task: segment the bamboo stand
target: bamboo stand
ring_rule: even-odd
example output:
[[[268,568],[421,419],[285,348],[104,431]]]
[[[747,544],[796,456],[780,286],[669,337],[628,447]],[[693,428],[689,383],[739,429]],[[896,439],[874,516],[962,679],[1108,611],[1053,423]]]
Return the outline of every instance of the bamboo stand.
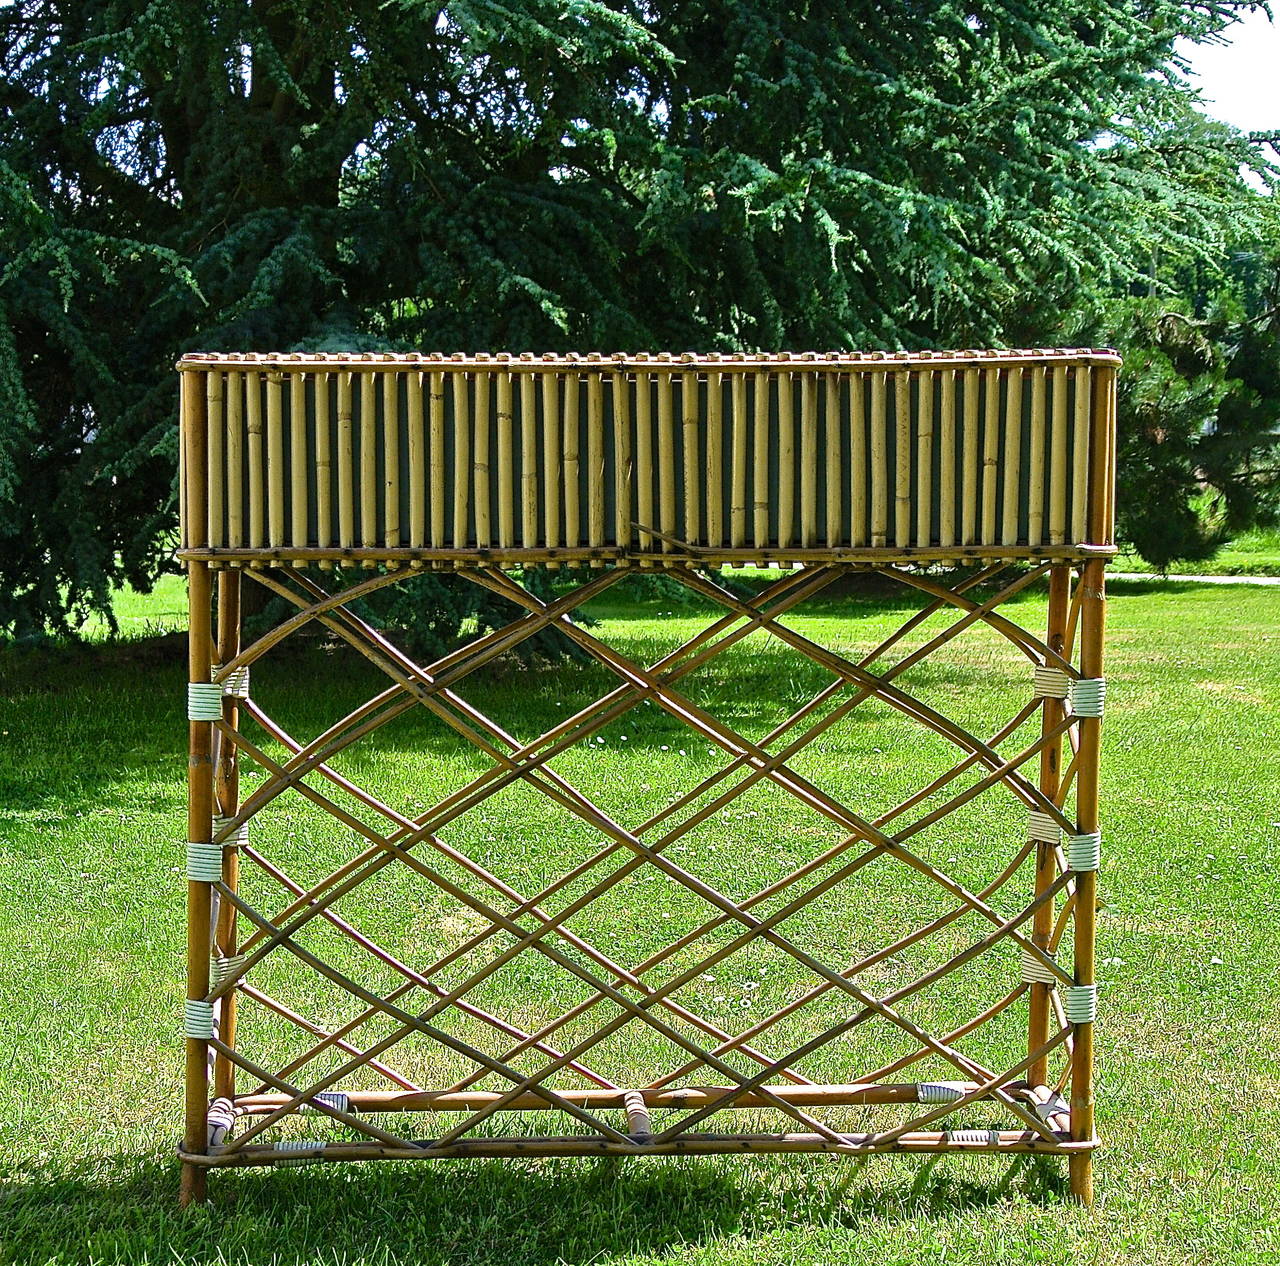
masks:
[[[209,1168],[391,1158],[919,1151],[1065,1155],[1075,1198],[1092,1201],[1094,964],[1105,561],[1111,551],[1115,356],[1104,351],[753,358],[410,358],[188,357],[182,370],[183,553],[190,579],[187,1041],[182,1203],[203,1200]],[[723,760],[714,772],[636,825],[558,771],[554,759],[643,703],[664,711]],[[957,753],[929,784],[871,818],[800,771],[800,756],[868,703],[906,717]],[[613,688],[531,740],[519,740],[460,693],[465,680],[538,633],[555,628],[616,681]],[[730,896],[729,877],[687,864],[682,844],[754,788],[769,788],[830,824],[836,841],[747,895]],[[254,699],[247,680],[291,634],[319,628],[387,675],[388,688],[308,740],[295,738]],[[445,567],[512,603],[516,617],[425,666],[360,617],[358,599],[427,567]],[[529,891],[451,843],[452,823],[514,786],[531,788],[599,838],[594,852]],[[483,756],[483,772],[413,814],[393,807],[343,771],[342,754],[398,716],[423,708]],[[755,741],[692,700],[681,681],[759,630],[831,680],[766,736]],[[651,665],[633,661],[571,618],[574,611],[638,567],[658,567],[721,614]],[[973,629],[997,633],[1026,661],[1026,683],[1007,722],[986,736],[921,699],[906,675]],[[844,962],[802,934],[794,921],[879,861],[921,880],[946,903],[938,918],[910,927],[885,910],[880,943]],[[917,609],[856,661],[782,622],[857,567],[912,596]],[[379,943],[345,911],[344,898],[394,873],[465,915],[462,943],[416,962],[411,949]],[[1023,815],[1026,842],[976,891],[927,856],[918,839],[981,795],[994,813]],[[699,900],[707,917],[643,957],[593,940],[591,912],[649,877]],[[696,982],[766,948],[810,982],[745,1026],[697,1003]],[[318,877],[300,878],[248,829],[299,796],[342,836]],[[974,1015],[936,1030],[913,1007],[1006,953],[1021,966]],[[579,992],[550,1014],[495,1004],[487,982],[536,960]],[[872,1024],[892,1034],[897,1049],[836,1084],[813,1079],[814,1064]],[[244,576],[295,609],[280,626],[242,645],[239,604]],[[703,571],[748,560],[800,565],[746,600]],[[1025,1056],[995,1063],[974,1041],[1025,1005]],[[648,1079],[620,1074],[610,1052],[625,1029],[666,1052]],[[508,571],[534,562],[581,569],[548,600],[532,595]],[[1009,601],[1045,580],[1050,599],[1044,639],[1011,619]],[[454,1070],[436,1088],[420,1085],[413,1061],[426,1048]],[[876,971],[930,949],[935,957],[885,988]],[[928,567],[946,559],[973,561],[971,574],[945,584]],[[343,955],[351,951],[397,983],[373,988]],[[309,565],[344,568],[338,585],[321,584]],[[962,918],[982,929],[958,950],[952,942]],[[926,621],[946,615],[942,629],[906,651]],[[529,1111],[556,1123],[535,1133],[518,1126]],[[248,759],[260,775],[243,795],[239,765]],[[317,1116],[325,1130],[298,1133],[299,1114]],[[306,981],[288,997],[266,979]]]

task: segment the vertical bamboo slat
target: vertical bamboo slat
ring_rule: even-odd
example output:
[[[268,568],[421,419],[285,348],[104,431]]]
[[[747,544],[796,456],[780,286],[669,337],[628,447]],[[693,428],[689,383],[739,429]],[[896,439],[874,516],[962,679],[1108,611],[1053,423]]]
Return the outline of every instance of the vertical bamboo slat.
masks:
[[[208,512],[207,539],[210,546],[217,547],[225,544],[225,450],[224,393],[223,375],[218,371],[212,370],[203,375],[206,385],[206,414],[208,421],[208,453],[207,494]]]
[[[536,386],[533,374],[527,372],[519,374],[521,455],[521,540],[524,548],[531,549],[538,545],[539,499],[539,455]]]
[[[472,477],[471,462],[472,442],[468,375],[463,372],[451,372],[450,377],[453,419],[454,457],[452,492],[452,540],[455,545],[466,545],[470,539],[470,506]]]
[[[266,495],[265,470],[265,441],[262,410],[262,376],[256,372],[249,372],[245,374],[248,465],[249,534],[251,548],[262,548],[266,543],[265,511]]]
[[[997,368],[988,368],[985,372],[985,397],[982,469],[981,543],[985,545],[995,544],[997,540],[997,529],[1000,507],[998,501],[998,483],[1000,460],[999,451],[1001,404],[1001,371]]]
[[[409,545],[415,549],[425,547],[428,539],[426,514],[427,496],[427,458],[425,409],[424,404],[424,376],[420,371],[412,370],[406,374],[406,412],[409,492]]]
[[[243,470],[245,441],[244,432],[244,377],[240,372],[232,371],[226,375],[225,399],[226,437],[225,449],[227,472],[226,485],[227,507],[227,544],[233,548],[242,548],[247,544],[244,531],[244,485]]]
[[[563,410],[562,433],[564,457],[564,488],[563,492],[564,544],[571,549],[581,544],[581,522],[580,434],[579,379],[577,373],[571,371],[563,377]]]
[[[801,545],[812,548],[817,539],[818,511],[818,464],[819,446],[818,423],[818,381],[816,373],[807,370],[800,375],[801,385],[800,433],[801,475],[800,509],[801,513]]]
[[[399,374],[385,370],[381,375],[383,455],[383,544],[391,549],[402,544],[400,497],[400,459]]]
[[[1092,400],[1091,370],[1081,365],[1074,370],[1074,415],[1072,471],[1070,494],[1071,498],[1071,541],[1076,542],[1084,541],[1087,535],[1088,481],[1090,458],[1090,412]]]
[[[492,375],[479,372],[474,375],[474,446],[472,467],[473,479],[472,495],[476,545],[485,549],[492,544],[490,476],[490,419]]]
[[[971,367],[964,371],[962,455],[961,516],[961,543],[968,546],[977,543],[979,516],[979,460],[981,437],[979,425],[980,385],[980,371]]]
[[[826,540],[828,545],[836,546],[844,543],[843,515],[844,511],[841,429],[841,376],[837,373],[826,373],[824,377],[824,395]]]
[[[854,372],[849,378],[850,394],[850,456],[851,486],[850,490],[851,544],[856,547],[866,546],[869,539],[869,524],[867,491],[868,453],[866,407],[864,383],[866,375]]]
[[[515,507],[513,431],[513,409],[512,376],[509,371],[501,371],[497,380],[497,440],[499,545],[504,549],[511,548],[515,542]]]
[[[633,457],[629,380],[625,373],[615,372],[612,376],[614,435],[615,544],[621,549],[628,548],[634,536],[631,525],[633,516],[632,495],[632,483],[635,476]]]
[[[541,375],[542,396],[544,537],[547,548],[557,548],[560,543],[560,493],[562,470],[562,455],[559,410],[559,382],[556,373],[546,372]],[[553,569],[559,564],[549,564]]]
[[[748,423],[746,403],[747,380],[743,373],[735,373],[730,376],[732,418],[731,449],[732,455],[731,470],[730,543],[733,548],[741,548],[746,544],[748,501]]]
[[[652,550],[655,537],[646,529],[655,526],[654,479],[655,481],[653,430],[651,403],[651,380],[647,373],[638,370],[635,376],[636,389],[635,406],[635,459],[637,520],[642,526],[638,533],[639,548],[643,552]]]
[[[1066,366],[1055,365],[1053,370],[1052,393],[1051,455],[1049,472],[1050,508],[1049,543],[1053,545],[1065,543],[1067,527],[1067,498],[1070,476],[1068,465],[1068,399]]]
[[[660,372],[657,376],[658,404],[657,470],[659,482],[659,529],[664,535],[661,544],[662,552],[672,552],[674,539],[678,531],[676,479],[676,448],[673,406],[673,384],[671,372]]]
[[[888,489],[889,485],[887,443],[886,372],[876,370],[871,376],[870,456],[871,498],[871,544],[874,549],[887,546],[888,532]]]
[[[956,412],[955,395],[956,373],[955,369],[944,369],[942,373],[940,400],[940,417],[939,440],[940,446],[939,479],[940,510],[939,515],[939,546],[946,547],[956,545],[957,450],[956,445]]]
[[[792,372],[782,368],[775,376],[777,395],[778,435],[778,490],[777,494],[778,546],[783,549],[791,547],[794,543],[796,474],[795,465],[795,422]]]
[[[337,374],[337,413],[338,421],[337,444],[339,521],[339,541],[342,548],[349,548],[355,544],[355,462],[354,443],[353,376],[351,372],[342,371]]]
[[[283,417],[283,380],[280,372],[272,372],[266,376],[267,400],[267,503],[269,544],[275,549],[285,544],[285,471]]]
[[[911,441],[911,381],[909,371],[898,371],[894,373],[895,425],[894,544],[899,547],[906,547],[910,542],[912,488],[911,483],[912,446]]]
[[[1006,398],[1007,406],[1005,428],[1003,472],[1004,488],[1001,542],[1005,545],[1012,546],[1018,543],[1020,527],[1019,518],[1022,499],[1022,484],[1021,479],[1022,449],[1023,371],[1020,367],[1012,367],[1007,372]]]
[[[926,370],[919,375],[918,390],[919,396],[917,414],[917,471],[915,497],[916,509],[916,546],[927,549],[932,543],[933,529],[934,386],[934,371]]]
[[[330,390],[330,374],[323,372],[314,374],[316,516],[317,522],[317,545],[327,549],[334,544],[332,493],[333,460],[332,453]],[[320,566],[325,567],[326,563],[322,561]]]
[[[683,539],[690,544],[697,544],[701,537],[701,508],[700,451],[699,378],[696,372],[681,373],[681,418],[684,514]]]
[[[314,469],[314,455],[310,452],[307,438],[306,375],[297,372],[289,374],[290,394],[290,450],[289,454],[290,488],[290,544],[296,547],[306,547],[309,540],[309,489],[311,476]],[[302,566],[302,562],[296,560],[294,566]]]
[[[446,430],[445,423],[445,375],[441,372],[431,372],[428,377],[429,393],[428,407],[430,442],[429,460],[430,466],[430,536],[432,548],[442,548],[446,542],[446,523],[448,506]]]
[[[377,503],[378,499],[377,474],[377,404],[375,374],[367,370],[360,373],[360,451],[359,455],[360,475],[360,535],[362,545],[367,548],[377,545],[378,525]]]
[[[709,370],[706,376],[706,543],[714,547],[721,546],[725,541],[724,522],[724,470],[722,402],[722,374]]]
[[[587,474],[588,544],[595,549],[605,545],[605,484],[606,474],[605,451],[603,378],[599,373],[591,373],[587,382]]]
[[[753,489],[753,545],[765,551],[770,543],[769,514],[769,471],[770,459],[769,436],[769,412],[770,376],[767,371],[757,371],[754,376],[753,417],[753,452],[754,466]]]
[[[1032,370],[1031,392],[1030,445],[1028,463],[1028,545],[1039,546],[1044,540],[1045,455],[1046,451],[1046,371],[1041,365]]]

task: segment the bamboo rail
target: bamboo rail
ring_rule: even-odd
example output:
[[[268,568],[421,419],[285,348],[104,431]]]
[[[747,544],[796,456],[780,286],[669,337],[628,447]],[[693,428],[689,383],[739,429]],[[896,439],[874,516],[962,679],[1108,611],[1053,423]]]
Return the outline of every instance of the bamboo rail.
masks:
[[[1092,1200],[1096,924],[1105,560],[1113,553],[1116,354],[1104,349],[904,354],[648,355],[188,355],[181,368],[181,551],[190,579],[186,1064],[181,1201],[202,1201],[211,1167],[442,1157],[919,1152],[1065,1156],[1075,1199]],[[451,570],[507,602],[511,620],[422,665],[370,624],[360,600],[423,568]],[[522,738],[471,702],[464,683],[531,639],[555,630],[614,684]],[[289,638],[311,630],[387,678],[384,688],[313,735],[294,736],[251,692]],[[572,759],[644,716],[681,729],[698,758],[685,785],[637,823],[620,822]],[[928,783],[872,810],[873,772],[853,784],[815,768],[812,755],[869,703],[950,750]],[[574,614],[634,570],[656,568],[716,615],[650,664],[630,659]],[[421,713],[475,756],[461,785],[406,806],[355,776],[352,762],[396,717]],[[698,689],[756,636],[818,682],[761,738],[714,713]],[[1003,722],[982,733],[956,720],[920,669],[981,635],[1023,666]],[[787,620],[854,570],[874,571],[912,610],[856,658]],[[515,876],[486,861],[461,826],[482,814],[492,833],[519,830],[503,806],[519,793],[596,842]],[[763,798],[808,823],[744,875],[702,843]],[[992,824],[1012,822],[979,881],[962,881],[929,834],[976,802]],[[448,919],[397,940],[377,917],[389,881],[421,891]],[[844,905],[885,872],[908,878],[902,911],[883,903],[846,938]],[[251,641],[240,629],[245,575],[294,613]],[[989,1024],[1022,1012],[1027,1042],[1013,1064],[980,1041]],[[764,562],[790,568],[745,596],[707,569]],[[1010,603],[1048,578],[1044,636],[1021,626]],[[606,934],[621,903],[654,936],[643,953]],[[304,800],[311,819],[304,869],[281,817]],[[508,572],[537,565],[566,570],[542,598]],[[713,991],[747,970],[753,977],[736,1013]]]

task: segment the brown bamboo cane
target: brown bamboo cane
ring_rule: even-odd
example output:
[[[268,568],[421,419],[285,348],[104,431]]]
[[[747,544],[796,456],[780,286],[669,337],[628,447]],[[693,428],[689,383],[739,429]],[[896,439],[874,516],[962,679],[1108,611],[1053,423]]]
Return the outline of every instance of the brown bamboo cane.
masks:
[[[352,548],[355,543],[355,498],[356,492],[355,473],[353,386],[353,373],[343,370],[337,374],[337,445],[339,532],[339,540],[342,548]]]
[[[207,493],[208,521],[206,539],[210,545],[216,547],[226,543],[224,524],[226,463],[225,458],[224,386],[221,372],[214,370],[206,374],[206,412],[208,420],[208,454]]]
[[[445,409],[445,376],[441,371],[428,374],[428,384],[430,499],[430,545],[435,549],[445,548],[449,543],[446,539],[446,519],[448,508]]]
[[[980,372],[975,366],[964,370],[961,503],[961,542],[966,545],[977,544],[978,538],[980,484],[979,479],[979,458],[981,439],[979,419],[980,389]]]
[[[1030,444],[1028,466],[1028,546],[1038,546],[1044,541],[1045,501],[1046,416],[1046,396],[1047,376],[1044,366],[1037,366],[1032,369],[1031,391]]]
[[[521,540],[526,549],[536,548],[539,541],[539,434],[537,413],[536,382],[533,374],[521,374],[519,384],[521,460]]]
[[[244,477],[243,472],[245,437],[244,432],[244,375],[233,370],[226,375],[225,402],[226,435],[225,456],[227,471],[226,491],[227,503],[227,542],[232,547],[241,547],[246,544],[244,529]]]
[[[746,401],[747,380],[743,374],[733,374],[731,380],[732,437],[732,482],[730,516],[730,541],[732,548],[738,549],[746,546],[748,501],[748,423]]]
[[[181,426],[189,503],[187,510],[188,533],[192,544],[202,544],[207,530],[206,471],[208,455],[203,374],[195,372],[182,373]],[[189,720],[188,803],[188,840],[206,844],[212,840],[213,789],[212,722]],[[212,887],[208,882],[187,880],[187,1000],[203,1001],[209,993]],[[210,570],[205,563],[188,564],[189,645],[188,650],[188,681],[202,683],[209,682],[212,657]],[[189,1154],[203,1154],[207,1147],[208,1045],[202,1038],[185,1038],[185,1103],[184,1150]],[[181,1173],[180,1203],[185,1206],[205,1199],[204,1170],[185,1163]]]
[[[513,383],[510,371],[499,372],[497,383],[497,453],[498,475],[498,537],[501,548],[509,548],[515,544],[515,505],[513,427]]]
[[[267,462],[267,513],[269,542],[274,548],[285,545],[285,512],[286,508],[283,409],[283,377],[278,371],[266,374]]]
[[[1074,386],[1073,469],[1071,480],[1071,526],[1070,539],[1073,543],[1086,541],[1088,533],[1088,491],[1090,454],[1089,449],[1092,396],[1091,371],[1088,366],[1078,366],[1073,370]]]
[[[262,379],[260,374],[248,371],[244,376],[246,395],[246,441],[248,456],[248,484],[249,538],[251,549],[266,546],[265,507],[266,498],[264,429],[262,407]]]
[[[956,501],[957,497],[955,384],[956,376],[955,370],[943,370],[941,376],[939,441],[940,445],[939,480],[940,503],[938,544],[944,548],[956,544]]]
[[[366,548],[378,547],[377,424],[377,402],[375,373],[366,369],[360,373],[359,482],[360,529],[361,543]],[[362,560],[362,566],[371,567],[375,565],[372,560]]]
[[[918,374],[917,474],[915,495],[916,515],[916,546],[927,549],[933,542],[933,470],[934,448],[934,370],[926,369]]]
[[[231,663],[240,652],[240,614],[241,576],[239,570],[222,570],[218,578],[217,624],[217,659],[222,666]],[[223,817],[234,817],[239,801],[238,756],[234,744],[219,742],[214,779],[214,800],[216,812]],[[234,902],[219,902],[215,943],[220,957],[227,958],[236,953],[237,923]],[[237,991],[231,991],[221,1001],[219,1035],[226,1044],[234,1048],[236,1044],[237,1010]],[[232,1098],[235,1094],[235,1066],[220,1054],[214,1061],[214,1096]],[[224,847],[222,882],[232,893],[239,890],[239,849]],[[239,706],[236,696],[226,695],[223,700],[223,722],[235,730],[239,725]]]
[[[560,497],[563,457],[561,443],[559,405],[559,378],[553,371],[541,373],[543,461],[543,486],[544,534],[546,546],[554,548],[560,545]],[[548,563],[548,568],[557,569],[559,564]]]
[[[472,430],[470,400],[470,386],[467,373],[452,371],[449,375],[453,410],[453,428],[454,456],[452,476],[452,514],[450,544],[457,546],[469,542],[470,524],[470,505],[472,497]]]
[[[988,367],[984,374],[984,424],[982,460],[981,527],[980,543],[993,546],[997,541],[997,526],[1000,507],[997,499],[1000,468],[1000,429],[1002,376],[999,367]]]
[[[778,429],[778,481],[777,502],[778,532],[777,545],[785,550],[795,542],[796,453],[794,399],[794,381],[792,372],[784,367],[776,373]]]
[[[850,501],[851,545],[854,549],[867,547],[869,537],[869,525],[867,495],[868,477],[867,454],[867,426],[864,385],[865,374],[855,373],[849,376],[850,403],[849,407],[850,427],[850,472],[851,476]]]
[[[800,509],[801,525],[800,544],[806,548],[811,548],[816,544],[818,533],[818,458],[820,444],[818,430],[818,376],[815,372],[805,371],[800,374],[801,396],[800,419]]]
[[[477,372],[474,376],[474,437],[472,461],[472,495],[476,546],[485,549],[492,543],[492,497],[490,487],[491,454],[490,421],[492,402],[492,374]]]
[[[319,372],[314,375],[316,510],[317,524],[317,544],[321,547],[331,546],[334,540],[333,526],[331,409],[329,385],[331,374]]]
[[[1021,495],[1023,386],[1024,372],[1020,366],[1006,371],[1006,413],[1003,470],[1004,489],[1001,544],[1014,547],[1019,541]]]
[[[825,464],[825,493],[826,509],[825,542],[826,546],[836,546],[845,543],[843,511],[843,459],[841,429],[841,374],[828,373],[823,376],[824,396]]]
[[[583,502],[581,491],[580,379],[576,372],[564,374],[562,399],[563,483],[564,544],[571,548],[582,544],[581,509]]]
[[[424,375],[415,369],[406,373],[406,408],[409,497],[409,544],[416,549],[427,545],[427,444],[424,397]]]
[[[1060,654],[1065,650],[1065,633],[1070,595],[1071,570],[1067,567],[1056,566],[1050,569],[1046,638],[1049,647]],[[1051,1008],[1050,985],[1033,981],[1029,994],[1028,1051],[1039,1049],[1048,1040]],[[1061,777],[1062,744],[1060,739],[1047,743],[1041,752],[1039,787],[1047,798],[1054,801],[1058,794]],[[1039,841],[1036,845],[1034,895],[1038,897],[1054,883],[1058,875],[1055,849],[1052,844]],[[1037,909],[1032,934],[1033,943],[1047,951],[1054,924],[1054,903],[1049,902]],[[1066,712],[1062,700],[1046,696],[1042,703],[1041,734],[1047,736],[1060,728]],[[1027,1079],[1036,1085],[1047,1081],[1047,1062],[1042,1060],[1030,1065]]]
[[[871,462],[871,544],[873,548],[884,548],[888,542],[888,479],[887,456],[886,379],[885,371],[876,371],[871,376],[870,456]]]
[[[620,548],[629,547],[635,538],[631,524],[633,517],[633,484],[636,474],[633,458],[633,437],[630,400],[630,383],[627,375],[619,370],[612,375],[612,414],[614,434],[615,544]]]
[[[586,491],[588,527],[587,541],[593,548],[606,545],[605,502],[606,460],[605,451],[604,380],[601,371],[589,373],[586,381],[587,391],[587,470]]]
[[[697,371],[688,371],[680,374],[681,434],[683,477],[683,540],[693,545],[701,540],[702,530],[701,449],[699,432],[701,428],[699,378]]]
[[[724,522],[724,437],[722,411],[723,403],[723,375],[716,371],[708,371],[706,377],[706,476],[705,543],[711,546],[722,545],[725,539]]]
[[[1049,545],[1059,545],[1065,543],[1067,536],[1067,504],[1071,481],[1071,472],[1068,466],[1068,440],[1069,436],[1067,370],[1065,365],[1055,365],[1052,372],[1052,401],[1050,441],[1049,484],[1050,517],[1049,532]]]
[[[894,521],[894,545],[900,548],[910,544],[912,488],[911,483],[912,448],[911,441],[911,376],[909,371],[901,370],[894,373],[895,444]]]
[[[761,551],[759,561],[764,562],[770,543],[769,511],[770,507],[769,472],[770,464],[769,419],[770,374],[763,370],[754,374],[753,389],[753,455],[754,475],[752,483],[752,515],[753,545]]]
[[[677,516],[676,451],[672,373],[664,372],[657,375],[657,446],[656,455],[659,490],[659,527],[664,536],[661,542],[662,553],[669,553],[673,548],[673,542],[679,530]]]
[[[400,447],[401,413],[399,405],[399,374],[391,371],[381,373],[383,471],[382,544],[389,548],[397,548],[403,540],[400,504],[401,473],[400,466]]]
[[[306,378],[302,372],[291,372],[288,376],[290,388],[290,544],[296,547],[309,545],[309,486],[314,464],[307,441]],[[298,568],[305,564],[295,559],[293,565]]]
[[[651,402],[653,385],[649,374],[637,372],[636,376],[635,421],[636,508],[638,524],[642,525],[637,534],[638,546],[643,555],[652,550],[656,538],[646,529],[655,525],[655,481],[653,427]],[[642,559],[641,566],[649,566],[648,559]]]

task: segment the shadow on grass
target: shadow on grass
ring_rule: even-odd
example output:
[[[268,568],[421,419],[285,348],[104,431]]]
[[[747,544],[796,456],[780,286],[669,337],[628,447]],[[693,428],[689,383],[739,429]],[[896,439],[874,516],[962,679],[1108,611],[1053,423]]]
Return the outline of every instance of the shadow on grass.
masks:
[[[965,1180],[942,1158],[916,1158],[912,1176],[831,1158],[789,1158],[763,1175],[754,1161],[547,1162],[474,1161],[437,1166],[407,1165],[309,1167],[294,1171],[213,1173],[210,1203],[184,1212],[176,1207],[177,1165],[120,1155],[75,1163],[61,1172],[0,1184],[5,1261],[42,1263],[265,1262],[286,1266],[317,1262],[467,1262],[469,1266],[573,1266],[737,1240],[812,1226],[856,1229],[867,1222],[888,1223],[988,1207],[1017,1195],[1047,1205],[1064,1200],[1065,1183],[1053,1164],[1030,1156],[991,1166],[987,1183]]]

